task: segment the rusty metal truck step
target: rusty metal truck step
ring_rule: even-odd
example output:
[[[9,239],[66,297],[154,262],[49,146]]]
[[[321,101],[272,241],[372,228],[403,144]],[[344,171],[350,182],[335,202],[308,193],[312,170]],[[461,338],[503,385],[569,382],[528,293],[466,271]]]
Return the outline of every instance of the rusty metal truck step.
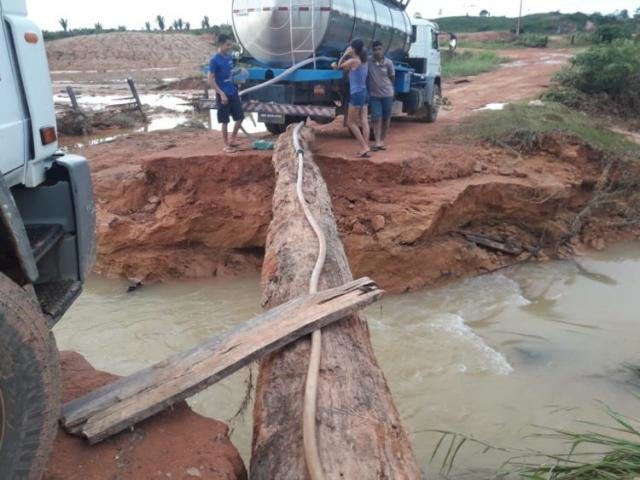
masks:
[[[27,236],[28,236],[36,262],[43,258],[46,253],[57,244],[64,235],[64,231],[62,225],[56,224],[37,224],[33,225],[26,225]]]
[[[50,322],[50,326],[54,326],[57,322],[73,303],[82,291],[82,282],[74,280],[60,280],[35,286],[35,290],[43,311],[47,315],[51,318]]]

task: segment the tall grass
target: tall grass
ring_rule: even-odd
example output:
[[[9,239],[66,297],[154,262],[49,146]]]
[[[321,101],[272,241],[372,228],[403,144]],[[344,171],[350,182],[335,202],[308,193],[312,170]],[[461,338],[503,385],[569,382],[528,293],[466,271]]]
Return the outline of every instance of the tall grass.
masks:
[[[524,153],[539,150],[546,134],[556,132],[578,137],[595,148],[618,157],[634,160],[640,160],[640,147],[624,137],[605,128],[589,116],[554,102],[546,102],[542,105],[512,104],[507,106],[501,111],[492,111],[480,112],[466,120],[459,128],[458,132],[496,145],[513,149],[520,153]]]
[[[567,430],[551,430],[547,433],[538,434],[531,437],[559,441],[567,445],[567,453],[545,453],[529,449],[503,448],[492,446],[469,436],[449,432],[437,431],[443,435],[433,451],[431,462],[436,458],[441,459],[441,473],[447,477],[452,472],[457,456],[465,444],[476,444],[483,448],[483,454],[493,449],[511,455],[510,459],[500,467],[493,478],[497,479],[510,478],[518,478],[530,480],[636,480],[640,474],[640,419],[625,416],[605,406],[607,414],[612,420],[612,426],[590,422],[578,422],[588,428],[588,432],[575,432]]]
[[[607,407],[607,412],[614,425],[605,425],[588,422],[580,423],[598,431],[589,431],[583,433],[561,430],[537,436],[544,438],[566,441],[570,446],[567,454],[544,454],[545,463],[541,464],[526,461],[519,458],[513,459],[508,462],[506,470],[513,468],[509,474],[516,474],[525,479],[536,480],[635,480],[640,474],[640,425],[638,420],[627,417]]]
[[[469,51],[450,57],[443,56],[442,73],[445,79],[456,77],[472,76],[497,69],[500,64],[505,62],[506,60],[500,57],[495,53],[490,51],[476,52],[470,52]]]

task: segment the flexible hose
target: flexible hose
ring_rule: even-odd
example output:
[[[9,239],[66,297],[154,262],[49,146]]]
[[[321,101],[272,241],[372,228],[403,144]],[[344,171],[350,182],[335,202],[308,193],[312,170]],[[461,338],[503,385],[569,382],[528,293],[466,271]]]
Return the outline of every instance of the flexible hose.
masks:
[[[324,480],[324,474],[319,455],[316,426],[317,392],[321,355],[322,337],[321,330],[317,329],[312,335],[310,356],[306,380],[303,413],[303,442],[305,458],[308,471],[312,480]],[[318,256],[309,283],[309,293],[313,294],[318,292],[319,281],[326,259],[327,247],[325,235],[306,203],[303,190],[304,178],[304,151],[301,147],[299,135],[305,123],[301,122],[295,128],[293,134],[293,140],[298,162],[298,171],[296,189],[298,199],[308,222],[314,231],[319,243]]]
[[[317,330],[312,333],[311,349],[307,375],[306,379],[303,412],[303,444],[306,463],[309,474],[312,480],[324,480],[324,474],[319,455],[316,426],[317,391],[321,356],[322,337],[321,330]],[[301,146],[299,134],[306,122],[301,122],[295,128],[293,134],[293,141],[298,163],[298,171],[296,189],[298,199],[308,222],[314,231],[319,243],[318,256],[309,283],[309,293],[313,294],[318,292],[319,281],[326,259],[327,248],[325,235],[314,217],[307,204],[303,193],[304,175],[304,151]],[[294,65],[277,76],[263,83],[238,92],[240,97],[271,85],[282,80],[292,73],[305,66],[318,61],[330,61],[334,59],[327,57],[316,57],[307,59]],[[243,128],[243,133],[248,134]]]
[[[321,56],[323,57],[310,58],[296,64],[275,77],[260,84],[250,87],[239,92],[239,96],[243,96],[271,85],[285,79],[289,75],[302,68],[312,63],[320,61],[332,61],[333,58]],[[241,130],[248,138],[253,139],[253,137],[241,124]]]
[[[275,77],[260,84],[250,87],[239,92],[239,96],[243,96],[271,85],[280,81],[284,79],[289,75],[302,68],[312,63],[320,61],[326,61],[330,62],[335,59],[328,57],[322,56],[320,57],[310,58],[300,62],[294,65]]]

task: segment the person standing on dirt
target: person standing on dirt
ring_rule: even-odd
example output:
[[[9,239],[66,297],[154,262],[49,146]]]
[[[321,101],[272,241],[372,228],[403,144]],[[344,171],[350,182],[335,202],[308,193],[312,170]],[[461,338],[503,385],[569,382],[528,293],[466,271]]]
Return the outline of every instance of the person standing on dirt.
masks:
[[[393,62],[385,56],[383,44],[379,41],[373,41],[373,54],[368,62],[369,77],[368,78],[368,86],[370,98],[370,109],[375,141],[373,151],[386,150],[385,141],[390,125],[395,94],[394,84],[395,80],[395,68]]]
[[[218,51],[212,58],[209,65],[208,84],[216,91],[217,109],[217,119],[222,127],[222,133],[225,145],[224,151],[228,153],[236,152],[238,146],[237,141],[237,137],[244,115],[242,104],[232,77],[233,74],[234,62],[230,52],[233,47],[233,41],[231,37],[225,34],[220,34],[217,39]],[[231,117],[233,117],[235,124],[230,138],[229,139],[228,126]]]
[[[349,72],[350,95],[347,120],[347,124],[349,128],[362,147],[358,155],[359,158],[370,158],[371,149],[369,145],[370,128],[368,118],[368,90],[367,86],[368,70],[368,57],[363,41],[359,39],[354,39],[343,55],[334,67]]]

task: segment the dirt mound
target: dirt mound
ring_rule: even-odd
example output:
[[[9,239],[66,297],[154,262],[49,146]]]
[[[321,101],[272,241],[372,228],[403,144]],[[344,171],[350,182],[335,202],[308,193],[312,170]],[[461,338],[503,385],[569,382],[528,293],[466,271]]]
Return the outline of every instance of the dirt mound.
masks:
[[[197,67],[205,63],[213,52],[212,39],[211,35],[195,35],[179,33],[149,33],[117,32],[67,38],[48,42],[46,46],[51,71],[132,70],[155,69],[175,67]]]
[[[247,478],[246,470],[237,451],[228,439],[228,427],[220,422],[202,417],[192,412],[183,402],[171,410],[158,415],[138,425],[134,430],[120,434],[95,446],[90,446],[81,439],[59,432],[49,464],[43,480],[94,480],[103,479],[140,480],[163,479],[186,480],[197,478],[216,480],[243,480]],[[61,357],[63,379],[64,401],[72,400],[112,381],[118,377],[94,369],[82,356],[74,352],[62,352]]]
[[[70,136],[91,134],[96,131],[115,129],[128,129],[133,128],[138,125],[145,125],[145,120],[140,113],[136,111],[130,112],[124,112],[106,109],[101,111],[83,112],[77,112],[69,110],[57,115],[57,129],[59,133]]]
[[[202,76],[195,76],[179,80],[162,85],[156,88],[156,90],[161,91],[169,91],[202,90],[207,87],[207,80]]]

